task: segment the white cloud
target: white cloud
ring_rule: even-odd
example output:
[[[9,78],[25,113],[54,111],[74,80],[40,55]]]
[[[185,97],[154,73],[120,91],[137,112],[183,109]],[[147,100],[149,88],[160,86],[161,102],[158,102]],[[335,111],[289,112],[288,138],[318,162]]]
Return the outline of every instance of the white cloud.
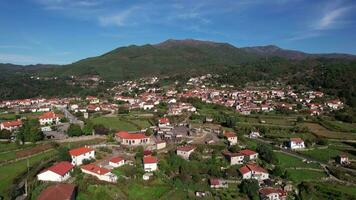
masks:
[[[330,10],[327,10],[323,16],[318,20],[317,20],[316,24],[314,28],[317,30],[324,30],[333,28],[338,27],[343,23],[342,18],[343,17],[350,11],[352,7],[341,7]]]
[[[100,16],[99,19],[100,24],[104,26],[112,25],[121,26],[129,25],[125,22],[127,22],[127,20],[133,13],[139,9],[139,7],[135,6],[134,7],[130,7],[130,8],[117,13],[112,15],[106,16]]]

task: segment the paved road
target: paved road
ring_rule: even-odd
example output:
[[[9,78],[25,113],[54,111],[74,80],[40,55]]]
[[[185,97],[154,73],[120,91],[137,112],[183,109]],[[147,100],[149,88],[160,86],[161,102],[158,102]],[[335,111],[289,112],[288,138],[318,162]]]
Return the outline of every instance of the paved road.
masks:
[[[69,112],[66,108],[62,108],[62,111],[67,119],[68,119],[70,123],[75,124],[77,124],[83,128],[84,124],[84,122],[80,120]]]

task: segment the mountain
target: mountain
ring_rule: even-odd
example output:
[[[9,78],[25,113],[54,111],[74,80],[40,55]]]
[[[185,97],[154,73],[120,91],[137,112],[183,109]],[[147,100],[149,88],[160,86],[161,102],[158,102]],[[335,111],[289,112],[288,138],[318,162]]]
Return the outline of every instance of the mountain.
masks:
[[[84,75],[97,74],[106,79],[113,80],[120,80],[160,74],[165,75],[170,75],[184,73],[199,73],[222,69],[227,65],[232,65],[250,62],[257,60],[260,56],[245,51],[228,44],[193,40],[169,40],[155,45],[148,44],[141,46],[132,45],[125,47],[121,47],[100,56],[85,59],[63,67],[58,69],[48,71],[60,75]]]
[[[275,56],[293,60],[299,60],[311,58],[331,58],[350,59],[356,59],[356,55],[344,54],[337,53],[323,54],[311,54],[299,51],[283,49],[277,46],[273,45],[268,45],[266,46],[247,47],[241,48],[241,49],[249,53],[251,53],[262,56]]]
[[[152,45],[148,44],[140,46],[133,45],[125,47],[120,47],[102,55],[81,60],[77,62],[58,68],[51,68],[47,70],[39,70],[44,71],[43,75],[69,76],[73,75],[77,76],[88,75],[98,75],[107,80],[120,80],[155,75],[172,75],[201,73],[224,70],[228,66],[232,66],[255,62],[262,59],[277,57],[290,60],[299,60],[325,58],[356,59],[356,56],[344,54],[310,54],[298,51],[283,49],[273,45],[252,47],[239,48],[227,43],[222,43],[189,39],[181,40],[175,40],[171,39],[161,43]]]
[[[192,40],[194,39],[176,40],[170,39],[161,43],[152,45],[148,44],[140,46],[133,45],[118,48],[99,56],[84,59],[77,62],[59,67],[50,65],[16,66],[7,67],[6,70],[12,69],[16,72],[37,72],[42,75],[47,76],[73,76],[98,75],[107,80],[121,80],[154,75],[200,74],[213,71],[218,72],[226,69],[227,66],[234,66],[248,63],[252,63],[262,59],[277,57],[290,60],[298,60],[327,58],[350,59],[356,59],[356,56],[344,54],[310,54],[298,51],[283,49],[273,45],[238,48],[230,44],[208,41]]]

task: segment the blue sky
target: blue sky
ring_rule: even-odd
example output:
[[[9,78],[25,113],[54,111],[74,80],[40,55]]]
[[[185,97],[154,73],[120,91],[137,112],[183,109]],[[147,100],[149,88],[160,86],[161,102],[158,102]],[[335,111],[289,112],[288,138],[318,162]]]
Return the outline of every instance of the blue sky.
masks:
[[[167,39],[183,39],[188,38],[226,42],[239,47],[274,44],[284,48],[300,50],[313,53],[319,53],[338,52],[356,54],[356,1],[346,0],[0,0],[0,63],[29,64],[44,63],[67,64],[87,57],[99,55],[118,47],[134,44],[158,43]]]

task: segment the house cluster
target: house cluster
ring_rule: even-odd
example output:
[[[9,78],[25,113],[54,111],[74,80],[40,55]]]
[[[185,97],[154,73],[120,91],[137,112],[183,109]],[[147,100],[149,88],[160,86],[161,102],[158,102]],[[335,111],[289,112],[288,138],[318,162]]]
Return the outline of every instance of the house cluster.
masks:
[[[71,178],[71,173],[75,167],[80,167],[81,172],[83,173],[91,175],[102,181],[111,182],[117,182],[117,177],[115,174],[111,173],[111,169],[106,168],[99,166],[94,163],[85,164],[86,161],[89,162],[95,158],[95,150],[87,146],[82,147],[70,150],[69,153],[71,157],[71,162],[65,161],[59,162],[44,170],[37,175],[37,179],[41,181],[64,182]],[[118,167],[124,165],[124,160],[116,157],[111,159],[110,160],[110,166],[114,167]]]

